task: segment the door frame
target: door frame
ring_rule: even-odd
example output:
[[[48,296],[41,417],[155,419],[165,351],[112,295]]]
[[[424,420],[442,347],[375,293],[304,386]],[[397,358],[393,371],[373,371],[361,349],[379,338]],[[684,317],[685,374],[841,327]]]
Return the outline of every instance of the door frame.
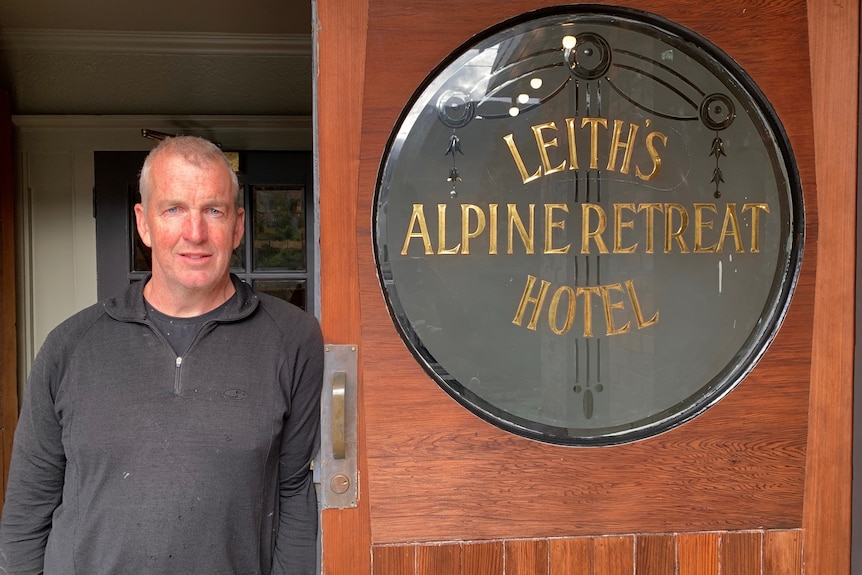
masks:
[[[13,435],[18,415],[17,363],[16,302],[15,212],[12,141],[11,98],[8,92],[0,89],[0,510],[5,499],[5,488],[11,456]]]
[[[820,219],[815,293],[807,460],[803,515],[805,546],[805,573],[850,573],[853,425],[854,315],[846,310],[854,309],[856,250],[857,131],[846,127],[859,125],[859,49],[860,11],[859,2],[836,3],[820,0],[808,0],[810,59],[811,63],[818,210]]]
[[[315,119],[315,151],[318,169],[317,191],[319,200],[320,258],[319,264],[321,325],[326,343],[341,345],[360,343],[361,329],[356,234],[346,234],[340,239],[324,232],[328,229],[354,229],[357,215],[359,158],[361,139],[368,0],[315,0],[313,7],[313,42],[317,75],[314,83]],[[321,515],[322,573],[328,575],[371,575],[371,542],[366,453],[366,440],[363,426],[362,369],[357,372],[357,506],[345,509],[323,509]],[[360,344],[357,362],[361,365],[362,348]],[[325,282],[324,278],[339,278]]]

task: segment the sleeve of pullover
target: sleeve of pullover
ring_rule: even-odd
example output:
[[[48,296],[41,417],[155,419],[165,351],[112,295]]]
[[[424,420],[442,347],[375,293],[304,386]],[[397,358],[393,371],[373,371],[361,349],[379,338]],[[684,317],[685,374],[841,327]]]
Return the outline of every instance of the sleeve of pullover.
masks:
[[[55,394],[61,373],[56,353],[58,340],[56,330],[49,338],[38,355],[31,371],[14,440],[12,456],[0,531],[0,573],[17,574],[42,574],[46,542],[51,528],[53,513],[61,501],[66,462],[62,441],[61,425],[54,407]]]
[[[300,342],[287,346],[287,369],[282,374],[282,388],[289,391],[290,411],[284,425],[279,464],[279,522],[272,567],[272,575],[311,575],[317,573],[316,562],[318,510],[310,464],[318,448],[318,434],[320,422],[320,398],[323,370],[323,344],[319,326],[315,320],[309,316],[309,321],[301,332],[303,336],[297,338]]]

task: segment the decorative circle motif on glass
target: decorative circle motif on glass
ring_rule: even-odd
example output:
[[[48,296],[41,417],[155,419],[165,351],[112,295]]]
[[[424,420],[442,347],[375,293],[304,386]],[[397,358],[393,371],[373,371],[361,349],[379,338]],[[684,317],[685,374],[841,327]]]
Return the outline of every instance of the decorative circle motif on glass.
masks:
[[[457,401],[493,425],[531,439],[564,445],[605,445],[643,439],[682,424],[718,402],[751,371],[773,339],[788,308],[800,266],[804,231],[802,195],[793,155],[779,120],[757,85],[730,58],[704,38],[660,17],[626,9],[582,5],[534,12],[486,31],[452,54],[418,89],[394,128],[381,167],[374,207],[375,247],[380,282],[394,322],[410,351],[439,385]]]

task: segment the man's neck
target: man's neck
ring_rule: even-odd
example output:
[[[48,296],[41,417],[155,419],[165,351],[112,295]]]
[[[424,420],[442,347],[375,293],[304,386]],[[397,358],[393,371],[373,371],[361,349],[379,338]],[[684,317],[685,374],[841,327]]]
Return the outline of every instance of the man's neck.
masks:
[[[151,278],[144,287],[143,295],[150,304],[163,314],[174,317],[194,317],[202,315],[217,308],[230,298],[236,292],[230,277],[226,277],[224,282],[215,288],[206,292],[198,290],[190,290],[176,287],[172,290],[163,285],[155,278]]]

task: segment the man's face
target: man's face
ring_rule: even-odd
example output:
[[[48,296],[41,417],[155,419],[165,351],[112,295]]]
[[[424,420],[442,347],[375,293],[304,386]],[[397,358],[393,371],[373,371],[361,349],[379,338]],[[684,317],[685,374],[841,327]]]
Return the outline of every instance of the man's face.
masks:
[[[215,161],[201,167],[188,163],[180,157],[164,156],[156,159],[151,168],[153,186],[145,208],[140,204],[135,206],[138,231],[144,243],[152,249],[152,282],[161,289],[174,293],[199,294],[205,297],[224,286],[229,270],[231,252],[239,245],[244,229],[244,211],[236,208],[231,176],[226,165]]]

